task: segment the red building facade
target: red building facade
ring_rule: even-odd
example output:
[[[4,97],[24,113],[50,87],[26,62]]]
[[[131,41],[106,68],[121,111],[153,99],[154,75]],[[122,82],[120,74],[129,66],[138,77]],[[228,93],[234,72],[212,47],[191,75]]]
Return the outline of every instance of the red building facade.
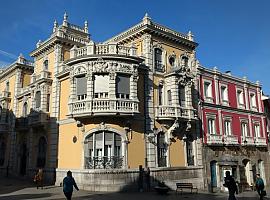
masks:
[[[202,126],[201,133],[203,145],[203,151],[205,170],[206,174],[205,182],[212,190],[226,190],[223,186],[223,181],[226,171],[230,171],[238,182],[241,190],[249,189],[254,184],[256,173],[260,173],[267,184],[269,180],[268,167],[268,144],[266,128],[266,120],[264,112],[264,107],[262,99],[261,88],[259,82],[253,83],[249,81],[244,77],[243,79],[232,76],[230,73],[222,73],[215,68],[211,70],[199,66],[197,78],[199,89],[200,99],[199,114]]]

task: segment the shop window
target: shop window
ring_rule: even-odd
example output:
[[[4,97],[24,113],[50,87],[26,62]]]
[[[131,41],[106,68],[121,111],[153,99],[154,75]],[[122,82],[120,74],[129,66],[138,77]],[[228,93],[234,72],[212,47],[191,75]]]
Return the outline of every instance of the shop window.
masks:
[[[157,147],[158,163],[158,167],[166,167],[167,165],[167,148],[165,138],[165,133],[161,132],[159,134],[158,132],[157,139]]]

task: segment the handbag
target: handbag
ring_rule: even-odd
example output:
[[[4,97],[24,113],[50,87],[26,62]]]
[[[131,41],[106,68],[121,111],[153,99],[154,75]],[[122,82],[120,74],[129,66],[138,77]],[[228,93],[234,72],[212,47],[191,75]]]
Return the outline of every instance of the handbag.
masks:
[[[266,191],[264,189],[261,193],[262,196],[266,196]]]

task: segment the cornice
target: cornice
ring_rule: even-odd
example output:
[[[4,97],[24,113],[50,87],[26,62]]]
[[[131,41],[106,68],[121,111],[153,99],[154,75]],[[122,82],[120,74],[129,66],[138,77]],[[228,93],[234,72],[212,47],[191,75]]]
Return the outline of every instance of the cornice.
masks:
[[[179,32],[173,30],[169,28],[162,25],[160,25],[154,22],[152,22],[149,24],[145,24],[142,22],[138,24],[137,24],[129,29],[121,33],[106,41],[104,43],[115,42],[123,43],[127,40],[133,40],[131,39],[137,36],[135,35],[142,35],[146,33],[147,33],[159,36],[185,45],[195,49],[198,45],[199,44],[189,39],[188,35],[183,34]]]
[[[2,79],[2,78],[7,76],[13,71],[14,71],[19,68],[20,69],[29,70],[30,72],[34,72],[34,67],[32,66],[19,63],[16,61],[3,71],[0,75],[0,79]]]
[[[234,83],[248,84],[250,86],[257,87],[261,88],[261,85],[257,83],[254,83],[250,81],[245,78],[240,78],[235,76],[220,72],[220,71],[213,69],[206,68],[201,66],[200,66],[196,69],[200,70],[196,73],[202,76],[205,75],[212,75],[214,79],[214,77],[215,75],[219,77],[219,80],[225,80],[223,79],[230,81]]]

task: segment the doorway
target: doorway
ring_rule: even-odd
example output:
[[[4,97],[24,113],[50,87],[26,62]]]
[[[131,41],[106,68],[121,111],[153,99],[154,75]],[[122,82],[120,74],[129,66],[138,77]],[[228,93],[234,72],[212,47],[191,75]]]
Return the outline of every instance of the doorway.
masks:
[[[20,175],[24,176],[26,174],[26,170],[27,154],[27,147],[25,143],[24,142],[21,146],[21,150],[20,165]]]

